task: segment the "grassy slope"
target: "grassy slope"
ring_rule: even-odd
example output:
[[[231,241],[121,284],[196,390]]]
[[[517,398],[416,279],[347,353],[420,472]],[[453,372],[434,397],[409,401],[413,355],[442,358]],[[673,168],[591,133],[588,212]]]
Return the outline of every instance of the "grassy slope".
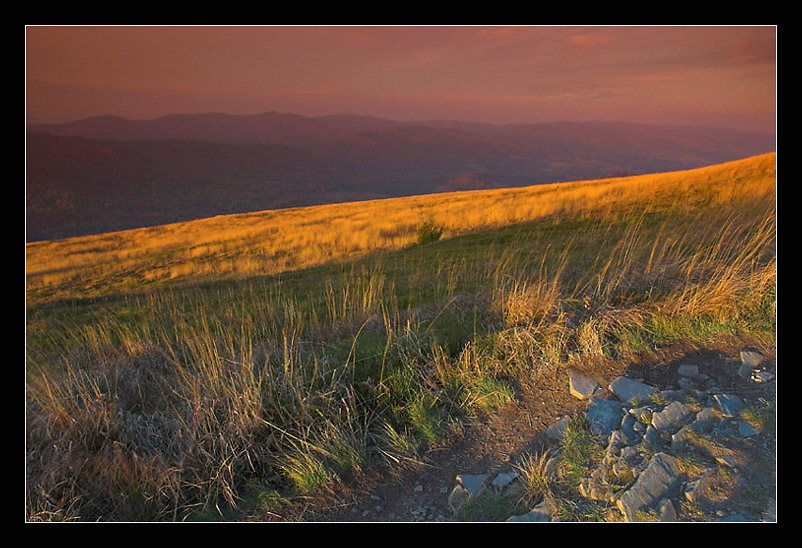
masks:
[[[459,193],[220,218],[144,230],[27,246],[28,494],[30,519],[182,519],[201,508],[224,508],[255,489],[269,506],[273,497],[322,493],[366,467],[401,463],[440,441],[454,424],[513,397],[506,387],[516,377],[550,374],[582,359],[613,359],[681,341],[702,344],[716,337],[738,337],[767,346],[773,345],[775,289],[775,155],[687,172],[500,191]],[[410,247],[422,218],[446,228],[444,240]]]

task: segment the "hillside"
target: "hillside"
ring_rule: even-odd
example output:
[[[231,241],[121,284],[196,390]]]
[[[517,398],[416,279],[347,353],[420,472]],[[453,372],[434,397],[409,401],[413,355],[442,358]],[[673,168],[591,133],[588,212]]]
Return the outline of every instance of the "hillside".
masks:
[[[422,514],[405,502],[439,505],[439,519],[455,520],[443,492],[458,474],[514,469],[531,470],[534,481],[500,511],[497,498],[483,519],[507,519],[547,500],[562,521],[621,520],[614,504],[584,496],[581,481],[601,464],[603,443],[578,423],[589,403],[570,394],[568,372],[579,370],[606,385],[621,374],[673,388],[676,365],[693,363],[722,385],[709,391],[738,389],[747,407],[737,419],[760,425],[761,435],[746,439],[722,427],[719,438],[694,438],[676,458],[682,463],[681,482],[696,482],[708,466],[714,505],[676,504],[679,521],[716,521],[718,511],[737,509],[761,520],[772,494],[776,473],[775,383],[744,383],[734,365],[742,348],[754,348],[776,367],[776,154],[768,154],[692,170],[516,188],[477,190],[258,212],[26,245],[26,518],[30,521],[411,521]],[[576,436],[549,450],[539,443],[550,424],[564,416],[570,416]],[[754,475],[738,477],[719,467],[714,457],[745,457]]]
[[[153,120],[129,120],[107,116],[58,125],[28,127],[26,146],[26,239],[31,242],[171,223],[233,213],[484,188],[502,188],[622,175],[655,173],[699,167],[775,151],[774,137],[716,128],[659,126],[619,123],[551,123],[503,126],[437,121],[409,123],[355,116],[304,117],[290,114],[268,113],[257,115],[173,115]]]

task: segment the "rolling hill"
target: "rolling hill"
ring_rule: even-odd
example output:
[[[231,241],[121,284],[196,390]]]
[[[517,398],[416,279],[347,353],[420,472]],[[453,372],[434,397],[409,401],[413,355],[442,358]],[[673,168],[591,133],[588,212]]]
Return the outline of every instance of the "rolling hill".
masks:
[[[752,134],[721,128],[665,126],[607,122],[562,122],[500,126],[446,121],[405,122],[351,115],[312,117],[270,112],[256,115],[171,115],[153,120],[129,120],[108,115],[58,125],[33,125],[28,128],[26,143],[26,240],[37,241],[143,227],[233,213],[473,189],[512,187],[623,175],[646,174],[699,167],[774,151],[774,136]]]
[[[716,396],[738,390],[746,407],[740,417],[753,421],[764,433],[744,439],[731,418],[712,437],[688,436],[681,455],[688,486],[705,480],[715,500],[760,518],[776,493],[776,381],[752,385],[739,375],[739,350],[752,346],[776,365],[776,153],[691,170],[514,188],[467,191],[263,211],[26,245],[26,519],[30,521],[313,521],[365,519],[405,520],[424,497],[452,516],[446,494],[437,492],[470,467],[520,471],[522,491],[492,514],[497,521],[526,512],[545,494],[524,480],[554,454],[547,493],[561,522],[617,520],[612,501],[585,494],[582,484],[611,453],[583,421],[590,402],[569,392],[569,372],[579,370],[606,386],[621,375],[673,388],[679,364],[698,364]],[[717,521],[719,508],[677,503],[677,521]],[[558,417],[571,417],[571,435],[548,449],[540,442]],[[701,409],[710,392],[670,390],[692,408]],[[418,229],[426,218],[444,230],[439,240],[422,240]],[[648,449],[674,447],[677,437],[664,436]],[[614,480],[617,490],[636,480],[630,475]],[[718,459],[737,456],[738,473]],[[647,406],[665,397],[662,391],[637,405]],[[377,517],[375,493],[386,511]]]

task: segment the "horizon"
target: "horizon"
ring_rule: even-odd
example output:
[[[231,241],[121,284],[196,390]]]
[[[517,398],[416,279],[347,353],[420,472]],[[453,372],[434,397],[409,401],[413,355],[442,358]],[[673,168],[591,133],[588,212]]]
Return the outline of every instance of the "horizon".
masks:
[[[570,120],[558,119],[527,123],[523,122],[503,123],[481,122],[468,119],[435,119],[401,120],[378,116],[360,114],[351,112],[343,112],[320,115],[308,115],[292,112],[270,110],[265,111],[237,114],[219,111],[197,112],[173,112],[150,118],[133,118],[107,113],[61,122],[26,123],[26,126],[50,126],[67,125],[104,117],[116,118],[132,122],[151,122],[174,116],[201,116],[214,115],[238,117],[258,116],[268,114],[274,114],[306,118],[311,120],[323,118],[348,117],[370,118],[403,124],[423,124],[440,122],[485,125],[500,128],[507,126],[569,123],[582,124],[593,124],[597,123],[646,125],[672,127],[705,127],[731,130],[757,134],[776,135],[776,131],[747,130],[728,126],[716,126],[704,124],[658,123],[641,122],[623,119],[597,120],[593,119],[581,120]]]
[[[370,116],[402,122],[453,121],[502,125],[550,122],[614,122],[716,126],[761,133],[776,133],[776,27],[770,26],[651,27],[509,26],[340,26],[176,27],[26,26],[26,124],[59,124],[105,115],[137,120],[151,120],[172,114],[220,114],[243,115],[277,112],[313,118],[342,115]]]

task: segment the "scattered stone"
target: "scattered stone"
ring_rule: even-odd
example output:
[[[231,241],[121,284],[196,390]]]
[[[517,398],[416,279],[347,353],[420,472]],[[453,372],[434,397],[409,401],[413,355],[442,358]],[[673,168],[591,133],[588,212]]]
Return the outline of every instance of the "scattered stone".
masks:
[[[586,417],[594,430],[606,438],[620,425],[622,419],[623,407],[620,402],[594,397],[590,397]]]
[[[672,436],[671,441],[670,449],[672,453],[677,453],[683,451],[686,447],[690,432],[689,431],[690,427],[684,426],[677,432]]]
[[[456,477],[457,481],[468,493],[472,497],[477,497],[483,493],[485,489],[488,476],[488,474],[461,474]]]
[[[684,377],[697,378],[699,377],[699,373],[698,366],[696,365],[682,364],[684,365],[679,365],[677,370],[678,374]]]
[[[517,474],[513,472],[500,472],[494,479],[491,483],[492,486],[498,489],[502,489],[506,487],[511,483],[517,479]]]
[[[414,487],[414,492],[418,493],[423,492],[424,489],[422,485],[419,484]]]
[[[464,488],[459,484],[454,487],[448,498],[448,504],[455,513],[461,505],[467,500],[471,497],[470,493]]]
[[[708,487],[713,471],[709,468],[688,483],[685,489],[684,494],[687,500],[692,503],[698,502],[703,496]]]
[[[751,378],[754,382],[761,383],[768,382],[773,379],[774,379],[775,375],[769,371],[764,370],[760,371],[754,371]]]
[[[716,415],[712,408],[706,407],[698,412],[695,419],[690,426],[696,431],[700,433],[707,433],[711,431],[715,424],[716,420]]]
[[[626,521],[635,521],[637,512],[652,507],[660,500],[668,496],[678,482],[679,465],[675,457],[662,452],[654,455],[651,459],[647,467],[638,477],[634,484],[617,499],[616,504]]]
[[[657,508],[660,522],[674,522],[678,521],[678,518],[675,507],[671,500],[666,497],[659,502]]]
[[[740,513],[736,513],[720,519],[719,522],[748,522],[750,521],[747,517]]]
[[[740,436],[745,437],[751,437],[758,434],[762,431],[749,423],[745,421],[739,421],[738,426],[738,432]]]
[[[687,421],[693,416],[689,407],[682,403],[677,401],[673,401],[661,411],[652,415],[652,424],[659,434],[666,434],[675,432]]]
[[[549,522],[552,518],[551,510],[546,502],[542,502],[525,514],[512,516],[505,521],[509,522]]]
[[[745,349],[740,352],[741,362],[741,366],[739,367],[738,374],[742,378],[747,380],[751,378],[753,372],[761,365],[764,360],[764,358],[762,354],[755,350],[749,349]]]
[[[748,438],[761,432],[738,416],[747,405],[737,396],[718,392],[714,389],[685,391],[675,390],[659,391],[643,382],[619,377],[610,384],[614,399],[599,398],[598,386],[583,388],[579,376],[571,380],[573,395],[589,393],[581,398],[587,400],[586,417],[590,425],[607,446],[579,484],[579,493],[586,498],[606,504],[608,514],[620,512],[626,521],[634,521],[646,517],[656,518],[663,522],[677,522],[686,502],[707,504],[705,497],[717,472],[726,473],[714,464],[701,474],[688,479],[689,470],[680,470],[679,456],[692,447],[705,452],[708,458],[714,456],[705,444],[696,445],[697,434],[713,434],[725,443],[734,442],[737,434]],[[489,487],[516,497],[523,488],[514,472],[502,472],[495,474],[465,474],[457,476],[457,484],[448,496],[449,505],[455,512],[466,499],[479,496]],[[509,517],[509,522],[537,522],[560,521],[544,501],[524,514]],[[546,430],[547,438],[553,442],[561,440],[574,417],[566,416],[555,421]],[[719,521],[753,521],[761,518],[734,514],[739,508],[718,506]],[[696,365],[683,364],[678,367],[679,376],[690,381],[703,381],[710,378],[700,373]],[[729,450],[722,447],[726,452],[716,458],[717,462],[738,474],[739,453],[728,454]],[[434,516],[417,511],[416,519],[430,519]],[[776,520],[776,505],[773,517],[767,518]]]
[[[571,417],[567,416],[560,419],[547,428],[546,432],[546,436],[553,441],[558,441],[562,439],[571,420]]]
[[[737,395],[717,394],[712,397],[713,402],[725,417],[736,417],[746,407],[742,400]]]
[[[569,390],[572,395],[578,399],[583,400],[593,396],[598,396],[602,394],[602,389],[598,382],[591,378],[578,372],[578,371],[571,369],[569,372]]]
[[[741,361],[743,365],[747,365],[753,368],[757,368],[761,365],[765,358],[760,352],[754,349],[746,348],[740,352]]]
[[[627,402],[637,400],[646,399],[656,391],[655,388],[640,381],[630,379],[623,376],[619,376],[610,383],[609,388],[621,401]]]

